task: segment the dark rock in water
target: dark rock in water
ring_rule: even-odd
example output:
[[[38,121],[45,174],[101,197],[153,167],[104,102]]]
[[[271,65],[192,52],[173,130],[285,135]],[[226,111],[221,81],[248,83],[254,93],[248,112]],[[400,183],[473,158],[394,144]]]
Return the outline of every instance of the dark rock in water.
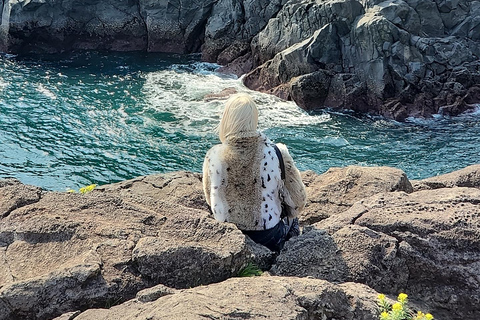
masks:
[[[106,50],[121,51],[146,50],[148,38],[144,20],[135,1],[125,0],[111,1],[105,0],[73,1],[62,0],[64,1],[4,1],[4,9],[2,13],[2,25],[6,34],[2,40],[6,51],[17,53],[42,52],[60,52],[74,50]]]
[[[236,89],[232,87],[228,87],[217,93],[213,93],[205,95],[204,97],[204,101],[221,100],[225,100],[229,98],[232,95],[238,92],[237,91]]]
[[[403,121],[408,116],[429,117],[433,114],[456,115],[474,108],[474,103],[480,102],[478,95],[480,74],[477,56],[480,50],[479,36],[470,30],[478,29],[480,13],[478,2],[465,0],[453,3],[442,1],[427,2],[394,0],[384,1],[290,1],[282,9],[252,41],[252,52],[257,68],[244,77],[245,84],[252,89],[274,93],[281,92],[280,97],[294,100],[300,106],[307,109],[328,108],[372,113]],[[321,70],[328,79],[315,76]],[[292,65],[304,67],[300,69],[288,67]]]
[[[274,17],[282,7],[286,0],[266,0],[248,1],[220,0],[215,3],[205,28],[205,42],[202,48],[202,56],[206,61],[215,62],[223,65],[227,64],[244,55],[250,51],[250,43],[253,37],[257,35],[267,24],[270,18]]]
[[[214,0],[204,0],[199,2],[191,1],[167,0],[168,1],[138,0],[139,10],[148,35],[147,50],[151,52],[162,52],[187,53],[198,52],[204,40],[205,26],[216,1]]]
[[[375,114],[402,121],[409,117],[430,117],[434,114],[455,115],[471,110],[480,102],[480,4],[473,0],[444,1],[388,0],[359,1],[355,0],[276,0],[240,1],[226,0],[181,1],[175,0],[156,1],[148,0],[23,1],[15,2],[7,0],[2,3],[0,35],[0,50],[13,53],[44,52],[59,52],[82,49],[87,50],[142,51],[184,53],[201,52],[204,60],[224,65],[221,71],[246,76],[242,79],[249,88],[270,93],[295,102],[301,107],[309,110],[327,108]]]

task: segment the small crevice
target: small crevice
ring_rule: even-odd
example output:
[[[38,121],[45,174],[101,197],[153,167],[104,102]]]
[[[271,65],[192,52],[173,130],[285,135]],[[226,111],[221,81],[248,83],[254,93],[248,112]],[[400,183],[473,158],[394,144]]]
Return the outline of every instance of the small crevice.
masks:
[[[5,265],[7,270],[7,275],[10,276],[14,283],[17,279],[13,273],[9,263],[8,260],[7,253],[9,245],[7,245],[5,249],[4,258]],[[1,285],[0,287],[1,289]]]
[[[168,186],[174,179],[169,179],[162,184],[163,185],[158,185],[152,182],[148,183],[151,185],[155,188],[162,189]],[[147,183],[149,182],[144,182]]]
[[[141,6],[140,8],[140,3],[141,2],[137,1],[137,7],[139,18],[140,18],[145,30],[146,40],[146,47],[148,52],[148,50],[150,41],[149,38],[149,33],[148,26],[146,22],[146,17],[142,15]]]
[[[352,218],[351,223],[352,224],[354,225],[355,223],[356,225],[356,221],[360,218],[366,213],[368,212],[368,209],[363,209],[365,210],[362,210],[359,214]]]

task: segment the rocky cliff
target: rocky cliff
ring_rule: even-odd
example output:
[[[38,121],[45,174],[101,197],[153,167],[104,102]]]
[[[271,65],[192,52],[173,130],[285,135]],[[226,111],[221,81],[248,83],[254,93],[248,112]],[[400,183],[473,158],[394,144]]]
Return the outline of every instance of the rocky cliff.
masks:
[[[202,52],[203,59],[224,65],[223,70],[245,76],[243,81],[249,88],[271,93],[295,102],[305,109],[327,108],[365,112],[402,120],[409,116],[429,117],[434,114],[455,115],[471,110],[480,102],[480,3],[472,0],[439,0],[429,1],[407,0],[204,0],[200,1],[152,0],[3,0],[0,4],[1,19],[0,30],[0,50],[14,53],[37,52],[54,52],[84,49],[127,51],[136,50],[183,53]]]
[[[321,175],[310,172],[303,172],[309,201],[301,220],[304,233],[290,241],[278,255],[248,239],[233,224],[215,222],[204,202],[200,174],[183,172],[146,176],[98,188],[87,194],[50,192],[12,180],[0,180],[0,319],[202,319],[268,318],[273,319],[377,319],[376,301],[378,292],[394,298],[400,292],[407,293],[414,307],[433,313],[436,319],[456,319],[477,320],[480,313],[480,164],[449,174],[411,182],[401,170],[384,167],[359,167],[333,168]],[[255,263],[267,271],[262,277],[238,278],[239,271],[249,263]]]

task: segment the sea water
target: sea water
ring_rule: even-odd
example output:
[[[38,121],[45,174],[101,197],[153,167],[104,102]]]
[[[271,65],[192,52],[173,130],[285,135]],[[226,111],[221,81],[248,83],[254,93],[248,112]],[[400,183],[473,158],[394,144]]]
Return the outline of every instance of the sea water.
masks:
[[[218,125],[225,100],[209,100],[204,97],[230,88],[251,94],[260,108],[259,128],[273,140],[287,145],[300,170],[312,170],[321,174],[330,168],[350,165],[395,167],[404,170],[410,179],[419,179],[446,173],[480,162],[480,113],[472,113],[453,118],[437,117],[429,120],[409,119],[406,123],[345,113],[322,112],[308,113],[300,109],[292,102],[283,101],[273,96],[248,90],[237,77],[217,72],[219,65],[201,62],[198,55],[183,56],[162,54],[81,52],[77,53],[29,57],[0,55],[0,178],[14,177],[26,184],[31,184],[50,190],[63,191],[91,184],[103,185],[144,175],[182,170],[201,172],[204,155],[209,148],[219,142],[215,129]]]

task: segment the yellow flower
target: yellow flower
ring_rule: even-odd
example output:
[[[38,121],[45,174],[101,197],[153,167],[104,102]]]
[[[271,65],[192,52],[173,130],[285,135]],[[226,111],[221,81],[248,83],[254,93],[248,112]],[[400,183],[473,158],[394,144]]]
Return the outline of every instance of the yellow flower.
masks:
[[[386,296],[383,294],[379,294],[378,297],[379,300],[381,301],[385,300]]]
[[[425,316],[425,317],[427,320],[431,320],[435,318],[429,313],[428,312]]]
[[[398,303],[393,304],[392,309],[394,311],[401,311],[403,308],[401,304],[397,302]]]
[[[388,313],[384,311],[384,312],[381,313],[381,320],[388,320],[389,318],[389,317]]]
[[[80,188],[79,192],[83,194],[91,191],[96,188],[96,184],[92,184],[87,186]]]
[[[402,303],[405,303],[407,300],[408,295],[404,293],[400,293],[398,297],[398,301]]]

